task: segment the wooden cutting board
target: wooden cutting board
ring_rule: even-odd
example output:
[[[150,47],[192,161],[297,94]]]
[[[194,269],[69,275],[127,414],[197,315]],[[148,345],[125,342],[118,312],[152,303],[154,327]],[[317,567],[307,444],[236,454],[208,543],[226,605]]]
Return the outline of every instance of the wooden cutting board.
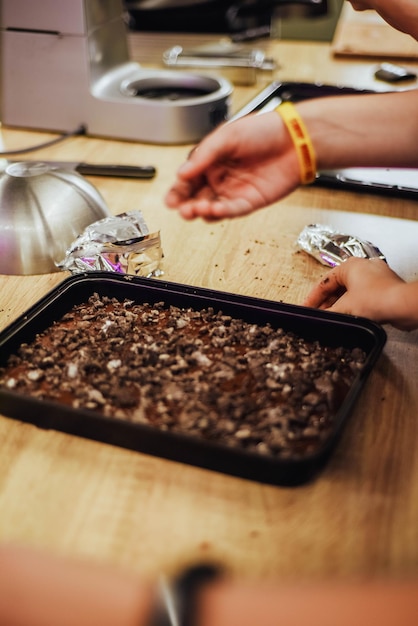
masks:
[[[418,60],[418,42],[410,36],[400,32],[386,23],[376,12],[371,10],[360,12],[355,11],[350,4],[345,4],[338,21],[331,46],[332,51],[335,56],[355,56]]]

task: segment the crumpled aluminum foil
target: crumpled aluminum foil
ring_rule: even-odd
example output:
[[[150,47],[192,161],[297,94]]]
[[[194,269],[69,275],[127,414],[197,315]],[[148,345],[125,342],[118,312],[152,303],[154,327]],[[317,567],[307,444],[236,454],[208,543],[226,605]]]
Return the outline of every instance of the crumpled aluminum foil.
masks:
[[[160,237],[160,231],[151,234],[140,211],[133,211],[105,218],[95,222],[87,227],[83,232],[71,245],[67,251],[64,260],[57,264],[60,269],[69,271],[74,274],[92,271],[108,271],[145,277],[156,277],[163,274],[160,265],[163,255]]]
[[[332,267],[339,265],[351,256],[363,258],[379,258],[386,261],[385,257],[379,249],[370,242],[349,234],[343,234],[338,232],[327,226],[319,224],[310,224],[304,228],[297,239],[297,243],[299,247],[325,265]]]

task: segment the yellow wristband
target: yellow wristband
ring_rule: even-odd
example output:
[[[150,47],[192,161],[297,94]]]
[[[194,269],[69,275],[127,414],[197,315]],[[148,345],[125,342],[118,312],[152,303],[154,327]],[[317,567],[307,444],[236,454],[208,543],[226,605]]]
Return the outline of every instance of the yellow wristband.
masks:
[[[292,102],[284,102],[275,109],[280,115],[291,136],[297,155],[299,163],[301,179],[302,184],[310,184],[316,179],[316,157],[313,145],[304,123]]]

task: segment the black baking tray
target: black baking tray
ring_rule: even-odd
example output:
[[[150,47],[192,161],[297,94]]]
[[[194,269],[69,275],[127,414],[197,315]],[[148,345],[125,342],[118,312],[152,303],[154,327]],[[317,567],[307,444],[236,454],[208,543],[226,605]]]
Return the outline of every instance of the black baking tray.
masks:
[[[137,451],[265,483],[291,486],[307,482],[323,467],[338,440],[349,415],[386,342],[386,334],[382,327],[368,320],[299,306],[157,280],[102,272],[92,272],[69,277],[0,333],[0,365],[4,366],[9,356],[17,351],[22,343],[32,341],[36,334],[46,329],[76,304],[84,302],[94,293],[123,299],[128,298],[138,303],[163,301],[168,305],[193,308],[199,310],[210,306],[227,314],[257,324],[269,323],[286,331],[292,331],[309,340],[318,340],[324,345],[362,348],[366,354],[366,361],[345,398],[335,418],[332,432],[316,451],[302,458],[285,459],[263,456],[224,446],[186,435],[161,431],[156,428],[101,416],[93,411],[76,409],[51,401],[44,401],[0,388],[0,414],[47,429],[52,429]]]
[[[314,185],[328,187],[338,190],[352,191],[362,193],[380,194],[400,197],[414,200],[418,200],[418,170],[398,170],[394,168],[364,168],[360,171],[347,169],[318,172]],[[287,82],[273,81],[238,111],[232,119],[237,119],[251,113],[260,112],[271,110],[283,102],[287,101],[295,103],[309,99],[336,96],[379,93],[372,90],[318,83],[302,82]]]

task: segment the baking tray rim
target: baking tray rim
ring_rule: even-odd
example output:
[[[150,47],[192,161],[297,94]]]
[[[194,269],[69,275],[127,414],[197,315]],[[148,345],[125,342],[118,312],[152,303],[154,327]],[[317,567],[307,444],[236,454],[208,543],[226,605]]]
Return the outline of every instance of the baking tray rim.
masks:
[[[54,299],[61,297],[66,291],[79,283],[83,284],[91,282],[102,281],[114,282],[120,284],[143,286],[151,291],[165,290],[169,293],[189,296],[197,298],[210,299],[220,303],[231,303],[235,305],[244,305],[249,308],[261,308],[291,316],[303,316],[323,322],[330,322],[347,327],[351,326],[365,330],[374,335],[383,348],[387,338],[386,332],[381,325],[367,318],[308,307],[291,303],[204,287],[170,281],[159,278],[150,278],[104,271],[92,271],[75,274],[67,277],[51,289],[8,325],[0,331],[0,347],[9,339],[9,335],[19,330],[44,309],[50,306]]]
[[[365,318],[341,314],[260,298],[167,281],[102,272],[88,272],[67,277],[0,332],[0,348],[7,343],[52,306],[54,302],[65,297],[73,289],[81,285],[89,287],[92,295],[96,286],[117,284],[128,287],[144,287],[147,293],[154,292],[160,301],[163,295],[173,294],[205,300],[209,299],[212,306],[230,303],[234,306],[258,309],[294,317],[298,315],[320,323],[331,323],[345,329],[354,328],[370,335],[375,341],[367,356],[366,361],[349,390],[336,414],[332,430],[316,449],[308,454],[286,458],[258,454],[177,432],[162,431],[155,427],[102,416],[97,412],[86,409],[76,409],[51,400],[42,400],[0,388],[0,410],[8,417],[33,424],[43,429],[51,429],[179,462],[231,475],[276,485],[293,486],[307,482],[321,469],[336,445],[356,401],[386,342],[387,334],[381,326]],[[125,440],[130,433],[138,435],[145,434],[151,444],[151,449],[138,445],[138,441]],[[90,431],[98,426],[107,431],[115,428],[119,437],[99,435]],[[162,440],[170,449],[162,453],[155,448],[155,440]],[[212,460],[220,454],[219,462]],[[30,408],[36,412],[27,415]],[[184,450],[179,452],[177,444]],[[228,466],[225,470],[225,458]]]

